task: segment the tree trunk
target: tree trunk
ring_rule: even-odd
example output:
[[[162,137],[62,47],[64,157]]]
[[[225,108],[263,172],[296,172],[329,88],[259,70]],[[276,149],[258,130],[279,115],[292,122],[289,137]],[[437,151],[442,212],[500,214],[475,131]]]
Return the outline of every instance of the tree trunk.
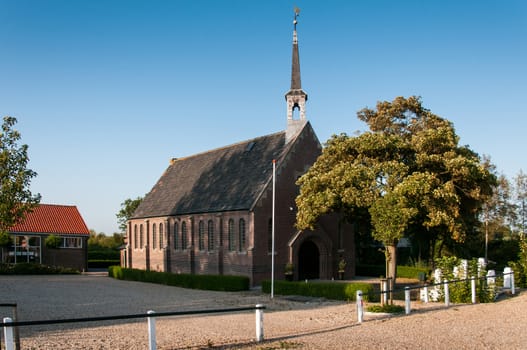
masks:
[[[387,269],[386,274],[387,272],[387,278],[392,278],[393,284],[395,286],[396,279],[397,263],[396,248],[396,244],[392,244],[394,245],[387,245],[386,248],[386,263]]]

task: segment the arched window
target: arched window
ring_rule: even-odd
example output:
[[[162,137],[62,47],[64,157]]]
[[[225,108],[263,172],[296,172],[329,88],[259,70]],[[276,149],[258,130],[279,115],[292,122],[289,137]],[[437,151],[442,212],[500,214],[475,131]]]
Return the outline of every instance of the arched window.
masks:
[[[234,220],[230,219],[229,218],[228,225],[228,245],[229,251],[234,251],[235,249],[234,230]]]
[[[178,223],[176,222],[174,222],[173,229],[173,233],[174,249],[177,250],[179,249],[179,234],[178,229],[179,231]]]
[[[272,245],[273,241],[272,232],[273,225],[272,218],[270,218],[268,222],[268,238],[267,242],[268,250],[269,253],[272,253]]]
[[[144,245],[144,239],[143,224],[141,224],[140,227],[140,248],[143,249]]]
[[[203,221],[200,220],[199,222],[198,231],[198,238],[199,250],[201,251],[205,249],[204,240],[204,225]]]
[[[208,222],[208,250],[210,251],[214,250],[214,227],[213,222],[214,221],[210,220]]]
[[[245,221],[244,219],[240,219],[239,222],[239,251],[243,251],[245,250],[246,238],[246,230]]]
[[[159,226],[159,248],[162,249],[163,249],[164,245],[164,228],[162,223],[160,223]]]
[[[157,245],[157,238],[156,229],[157,227],[155,223],[152,226],[152,248],[155,249],[156,249]]]
[[[186,222],[183,222],[181,226],[181,233],[182,245],[182,249],[187,249],[187,239],[188,241],[187,232],[187,227]]]
[[[138,245],[138,234],[137,225],[134,225],[134,247],[136,250],[139,246]]]

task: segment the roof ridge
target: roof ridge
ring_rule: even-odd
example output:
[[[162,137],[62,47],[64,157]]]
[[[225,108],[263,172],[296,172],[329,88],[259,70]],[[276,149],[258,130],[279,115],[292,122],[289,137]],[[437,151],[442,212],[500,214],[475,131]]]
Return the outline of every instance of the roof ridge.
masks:
[[[279,135],[280,134],[285,134],[285,130],[281,131],[249,139],[231,144],[224,146],[200,152],[190,155],[179,158],[172,158],[172,161],[175,162],[181,161],[211,153],[227,149],[247,143],[254,142],[260,139],[266,138]]]

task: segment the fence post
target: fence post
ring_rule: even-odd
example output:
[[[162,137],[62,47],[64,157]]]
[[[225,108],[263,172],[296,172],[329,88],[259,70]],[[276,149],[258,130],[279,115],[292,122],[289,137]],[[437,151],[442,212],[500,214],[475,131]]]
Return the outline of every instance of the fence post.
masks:
[[[381,305],[383,305],[387,304],[388,300],[388,280],[386,279],[381,279]]]
[[[149,350],[155,350],[157,349],[156,344],[156,329],[155,318],[154,316],[151,316],[147,317],[148,328]],[[148,313],[147,314],[151,315],[155,314],[155,312],[151,310],[150,310],[146,312]]]
[[[473,275],[471,278],[471,300],[474,305],[476,302],[476,279]]]
[[[407,287],[405,287],[405,311],[406,315],[410,314],[411,309],[410,300],[410,289],[407,285]]]
[[[506,267],[504,268],[503,277],[503,288],[507,289],[511,288],[511,273],[512,269],[510,267]]]
[[[425,284],[424,289],[424,294],[425,292],[424,298],[424,302],[427,303],[429,302],[429,297],[428,286],[429,285]]]
[[[514,273],[511,268],[510,283],[511,281],[511,294],[514,295],[515,293],[515,282]]]
[[[256,316],[256,341],[261,343],[264,339],[263,318],[263,305],[261,304],[257,304],[256,307],[255,318]]]
[[[446,278],[444,281],[444,288],[445,306],[449,307],[448,306],[450,305],[449,294],[449,286],[448,281]]]
[[[4,329],[5,349],[8,350],[15,350],[14,338],[13,333],[13,327],[9,326],[5,326]],[[2,319],[4,323],[6,323],[13,322],[12,318],[6,317]]]
[[[357,308],[358,322],[359,324],[362,323],[363,319],[363,294],[361,290],[357,290],[356,295],[356,302]]]

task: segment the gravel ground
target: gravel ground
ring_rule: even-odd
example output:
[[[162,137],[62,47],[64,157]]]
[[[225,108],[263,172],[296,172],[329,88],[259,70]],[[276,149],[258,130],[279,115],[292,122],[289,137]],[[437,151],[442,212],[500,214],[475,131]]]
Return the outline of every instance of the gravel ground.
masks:
[[[413,301],[411,315],[391,316],[366,313],[363,324],[357,324],[355,304],[315,299],[298,298],[294,300],[278,297],[272,300],[258,292],[228,293],[192,290],[141,283],[114,280],[103,276],[84,275],[80,276],[1,276],[0,284],[1,303],[18,302],[19,320],[35,320],[143,313],[150,309],[160,312],[221,308],[261,304],[266,305],[264,320],[264,343],[255,343],[255,312],[213,315],[158,318],[156,324],[158,349],[199,349],[214,348],[237,349],[347,349],[355,347],[366,349],[527,349],[527,333],[523,330],[527,324],[527,294],[508,297],[492,304],[454,305],[447,308],[438,303],[425,304]],[[147,322],[143,319],[133,322],[126,321],[73,324],[21,328],[21,349],[148,349]],[[10,309],[0,309],[5,317],[10,315]]]

